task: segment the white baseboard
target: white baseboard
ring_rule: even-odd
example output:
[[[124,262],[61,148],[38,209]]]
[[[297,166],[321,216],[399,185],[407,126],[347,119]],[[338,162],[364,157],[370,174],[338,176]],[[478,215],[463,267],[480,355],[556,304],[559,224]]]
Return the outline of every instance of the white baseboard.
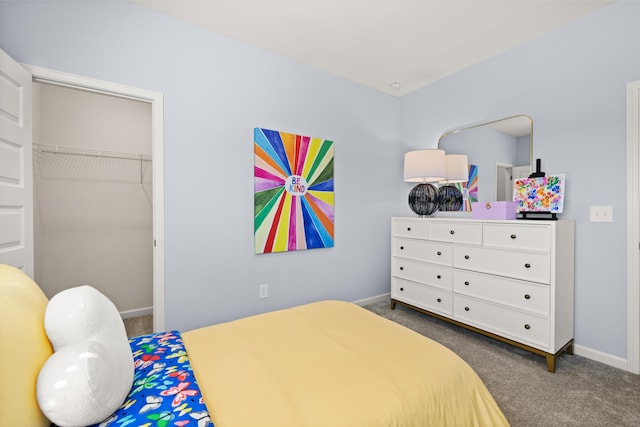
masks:
[[[574,353],[577,355],[602,363],[619,369],[628,370],[627,360],[620,357],[611,355],[603,352],[586,347],[574,344]]]
[[[148,315],[152,315],[153,313],[153,307],[144,307],[142,308],[141,308],[130,310],[120,312],[122,319],[124,319],[142,316]]]
[[[383,294],[355,301],[352,302],[360,306],[364,306],[379,302],[385,301],[389,301],[390,297],[390,293],[387,293]]]

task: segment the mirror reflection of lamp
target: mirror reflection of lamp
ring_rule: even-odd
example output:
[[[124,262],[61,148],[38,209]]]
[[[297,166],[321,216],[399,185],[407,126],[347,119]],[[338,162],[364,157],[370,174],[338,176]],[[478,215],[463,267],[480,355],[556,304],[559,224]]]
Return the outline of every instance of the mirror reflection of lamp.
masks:
[[[439,209],[442,211],[459,211],[462,207],[464,199],[463,194],[457,186],[450,184],[468,182],[468,156],[461,154],[448,154],[445,156],[446,174],[446,180],[440,182],[441,186],[439,190],[440,198],[440,204]]]
[[[404,160],[404,181],[420,183],[414,187],[409,194],[408,199],[409,206],[413,212],[421,216],[429,216],[436,212],[439,208],[440,195],[438,189],[430,183],[442,181],[446,178],[445,153],[443,150],[435,149],[424,149],[420,150],[416,150],[405,153]]]

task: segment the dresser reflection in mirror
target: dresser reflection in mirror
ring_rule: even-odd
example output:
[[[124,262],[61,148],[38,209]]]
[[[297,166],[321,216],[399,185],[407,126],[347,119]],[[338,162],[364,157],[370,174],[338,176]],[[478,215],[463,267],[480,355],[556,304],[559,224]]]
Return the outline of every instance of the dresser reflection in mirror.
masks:
[[[438,148],[443,150],[448,154],[467,154],[469,164],[477,166],[477,201],[481,202],[500,201],[513,201],[513,180],[528,177],[532,172],[533,142],[533,123],[531,117],[524,115],[518,115],[494,121],[465,127],[444,133],[439,139]]]

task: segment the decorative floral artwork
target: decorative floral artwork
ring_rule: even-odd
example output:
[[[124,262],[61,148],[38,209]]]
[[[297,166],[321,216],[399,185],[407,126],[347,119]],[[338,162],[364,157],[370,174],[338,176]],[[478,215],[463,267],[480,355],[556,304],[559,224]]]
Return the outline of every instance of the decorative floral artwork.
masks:
[[[542,212],[563,213],[564,198],[565,174],[559,174],[535,178],[527,178],[519,179],[514,182],[514,201],[518,203],[517,208],[517,212]]]
[[[477,202],[478,198],[478,165],[469,164],[469,173],[467,182],[453,184],[460,190],[463,196],[463,203],[460,209],[462,211],[471,211],[471,203]]]
[[[259,128],[254,128],[254,237],[256,254],[334,247],[334,145],[333,141]]]

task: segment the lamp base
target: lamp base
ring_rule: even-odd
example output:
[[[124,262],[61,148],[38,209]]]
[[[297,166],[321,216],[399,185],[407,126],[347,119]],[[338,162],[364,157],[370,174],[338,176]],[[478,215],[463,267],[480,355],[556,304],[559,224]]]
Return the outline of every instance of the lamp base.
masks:
[[[463,201],[463,196],[460,190],[456,186],[452,185],[444,185],[439,188],[440,200],[440,204],[439,209],[442,211],[460,211],[462,207]]]
[[[408,202],[409,206],[414,213],[423,216],[429,216],[436,212],[439,208],[439,203],[440,197],[438,189],[433,184],[423,183],[415,186],[408,195]]]

